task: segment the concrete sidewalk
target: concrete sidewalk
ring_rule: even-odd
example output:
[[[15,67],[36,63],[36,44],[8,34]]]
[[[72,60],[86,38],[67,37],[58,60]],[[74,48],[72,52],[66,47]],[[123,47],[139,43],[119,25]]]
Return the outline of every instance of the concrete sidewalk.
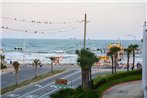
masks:
[[[8,65],[7,68],[3,69],[0,70],[0,75],[7,74],[5,73],[15,72],[14,67],[12,65]],[[23,66],[25,65],[20,65],[20,68],[18,69],[27,68],[25,67],[30,67],[29,63],[28,65]]]
[[[143,91],[141,83],[141,81],[132,81],[134,82],[129,82],[116,85],[110,88],[105,91],[102,98],[144,98],[143,95]]]
[[[14,72],[14,68],[12,67],[8,67],[10,68],[2,69],[1,68],[0,75],[5,74],[10,72]]]

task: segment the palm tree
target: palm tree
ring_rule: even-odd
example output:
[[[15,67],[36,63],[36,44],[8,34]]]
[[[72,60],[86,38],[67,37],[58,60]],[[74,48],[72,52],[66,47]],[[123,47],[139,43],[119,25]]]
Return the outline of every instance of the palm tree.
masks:
[[[132,51],[131,48],[128,47],[128,48],[124,50],[127,52],[127,71],[129,71],[129,65],[130,55]]]
[[[91,83],[91,69],[92,65],[98,61],[98,59],[95,55],[95,54],[90,52],[89,50],[81,49],[79,52],[77,49],[76,53],[78,56],[77,62],[81,68],[82,78],[82,85],[83,89],[88,89],[92,86],[90,85]]]
[[[129,47],[129,49],[130,47],[133,53],[133,61],[132,72],[134,70],[135,60],[135,50],[139,47],[138,44],[134,44],[133,46],[132,43]]]
[[[115,47],[111,47],[110,50],[112,53],[114,57],[114,61],[115,67],[114,65],[115,69],[115,73],[116,73],[116,69],[118,62],[117,63],[118,52],[121,50],[120,47],[114,46]]]
[[[113,60],[114,62],[113,57],[113,53],[114,52],[110,51],[107,53],[107,57],[108,55],[111,59],[112,65],[112,75],[114,73],[113,68],[114,70],[113,66],[114,68],[113,63],[114,63]]]
[[[41,63],[39,59],[35,59],[32,64],[34,66],[35,70],[35,78],[37,78],[37,70],[39,64],[40,66],[40,62]]]
[[[0,57],[1,59],[1,69],[4,65],[5,59],[5,55],[2,55],[2,53]]]
[[[13,64],[13,66],[15,70],[16,81],[16,85],[18,85],[18,74],[20,63],[19,65],[18,61],[14,61]]]

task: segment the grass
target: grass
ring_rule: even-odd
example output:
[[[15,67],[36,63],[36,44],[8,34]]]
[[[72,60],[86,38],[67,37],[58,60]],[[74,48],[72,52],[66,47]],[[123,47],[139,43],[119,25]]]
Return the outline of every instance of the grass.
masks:
[[[6,93],[14,90],[18,88],[23,87],[30,84],[34,82],[36,82],[51,76],[64,71],[65,70],[55,70],[57,71],[49,72],[45,73],[37,76],[37,78],[33,78],[31,79],[25,80],[21,82],[17,85],[15,84],[8,87],[2,88],[1,90],[1,94],[5,94]],[[14,78],[15,78],[15,77],[14,76]]]

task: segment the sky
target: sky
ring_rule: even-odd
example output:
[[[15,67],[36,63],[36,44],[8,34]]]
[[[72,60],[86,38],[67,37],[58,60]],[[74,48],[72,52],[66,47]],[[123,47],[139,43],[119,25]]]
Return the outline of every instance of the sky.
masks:
[[[14,29],[16,30],[9,30],[3,29],[2,32],[2,37],[5,38],[28,38],[55,39],[68,39],[70,38],[83,39],[84,35],[84,23],[83,21],[85,12],[87,15],[87,39],[94,39],[101,40],[110,39],[115,40],[119,38],[121,40],[134,40],[134,36],[139,41],[142,37],[143,33],[143,24],[146,19],[146,3],[144,2],[134,2],[130,1],[132,2],[3,2],[2,5],[2,14],[0,20],[1,22],[2,20],[2,26]],[[33,20],[42,22],[42,24],[28,22],[26,21],[31,21]],[[15,31],[18,30],[29,31],[31,32],[25,32]],[[52,23],[50,24],[44,24],[43,23],[47,21]],[[23,21],[18,21],[14,20],[15,18],[18,20],[25,20]],[[13,18],[11,19],[5,19],[7,18]],[[82,21],[82,22],[78,22],[76,21]],[[51,24],[53,23],[58,23],[56,24]],[[37,33],[33,32],[37,31]],[[64,23],[65,21],[65,24],[61,24]],[[127,36],[130,35],[132,36]]]

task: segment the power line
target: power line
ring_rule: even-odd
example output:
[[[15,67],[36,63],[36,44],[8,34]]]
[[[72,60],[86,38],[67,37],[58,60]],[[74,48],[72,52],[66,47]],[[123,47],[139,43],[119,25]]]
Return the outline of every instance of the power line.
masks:
[[[32,20],[20,19],[16,18],[2,17],[0,17],[0,18],[8,20],[16,21],[23,22],[33,23],[38,24],[51,24],[49,25],[53,24],[57,24],[55,25],[60,24],[73,24],[82,23],[83,21],[83,20],[69,21],[58,22],[48,21]]]
[[[3,27],[5,26],[1,27],[2,29],[7,30],[15,31],[19,32],[32,33],[40,33],[44,34],[51,33],[55,33],[68,32],[72,31],[76,29],[76,27],[69,28],[67,29],[63,29],[55,31],[49,31],[51,32],[47,31],[41,31],[33,30],[35,31],[31,30],[26,30],[18,29],[7,27]]]
[[[60,29],[64,30],[63,29],[73,28],[79,26],[79,24],[82,24],[80,23],[78,24],[74,24],[62,27],[55,28],[51,29],[47,29],[37,30],[38,31],[51,31],[49,32],[53,31],[62,30]],[[31,31],[35,31],[33,30],[28,30]]]

